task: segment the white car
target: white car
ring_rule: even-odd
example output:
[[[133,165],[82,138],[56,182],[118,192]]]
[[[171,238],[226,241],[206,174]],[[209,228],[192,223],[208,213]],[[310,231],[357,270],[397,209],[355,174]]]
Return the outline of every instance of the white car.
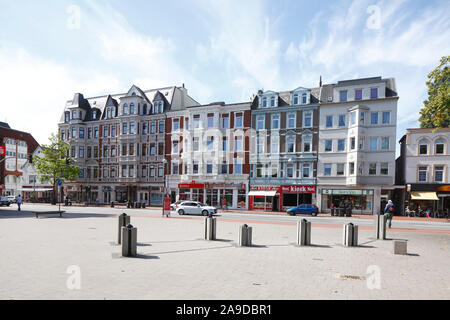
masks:
[[[17,201],[15,196],[11,195],[10,196],[6,196],[7,199],[12,203],[16,203]]]
[[[216,214],[218,210],[214,207],[205,205],[205,204],[199,202],[193,201],[183,201],[177,206],[176,211],[179,215],[190,214],[200,214],[206,216],[210,214]]]

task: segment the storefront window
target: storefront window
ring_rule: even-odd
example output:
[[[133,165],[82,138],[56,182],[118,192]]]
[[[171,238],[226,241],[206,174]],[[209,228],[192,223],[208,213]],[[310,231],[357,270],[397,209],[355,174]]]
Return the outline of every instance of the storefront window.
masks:
[[[373,190],[341,190],[335,189],[333,190],[327,189],[322,191],[322,209],[330,209],[332,204],[333,204],[335,208],[343,208],[351,205],[353,213],[364,213],[369,214],[373,213]]]
[[[240,189],[242,190],[238,190],[238,195],[237,204],[238,208],[245,208],[246,206],[246,190],[244,189]]]

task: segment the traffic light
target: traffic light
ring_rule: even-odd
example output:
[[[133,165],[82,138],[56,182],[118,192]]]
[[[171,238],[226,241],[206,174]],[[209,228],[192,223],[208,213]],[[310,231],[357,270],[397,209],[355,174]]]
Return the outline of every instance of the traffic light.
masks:
[[[32,163],[33,161],[33,156],[34,155],[30,154],[29,153],[28,158],[29,163]]]

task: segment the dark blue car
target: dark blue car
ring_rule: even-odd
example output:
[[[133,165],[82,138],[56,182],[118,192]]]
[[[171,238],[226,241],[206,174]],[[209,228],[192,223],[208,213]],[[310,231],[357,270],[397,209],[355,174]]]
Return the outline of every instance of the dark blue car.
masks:
[[[311,214],[312,216],[316,216],[318,213],[318,207],[312,204],[302,204],[298,206],[287,210],[287,213],[291,215],[302,214]]]

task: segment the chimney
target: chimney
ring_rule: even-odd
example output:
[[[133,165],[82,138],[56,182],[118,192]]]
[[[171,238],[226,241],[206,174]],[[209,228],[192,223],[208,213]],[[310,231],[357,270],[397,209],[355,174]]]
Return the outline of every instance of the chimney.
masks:
[[[322,78],[320,75],[319,87],[322,87]]]

